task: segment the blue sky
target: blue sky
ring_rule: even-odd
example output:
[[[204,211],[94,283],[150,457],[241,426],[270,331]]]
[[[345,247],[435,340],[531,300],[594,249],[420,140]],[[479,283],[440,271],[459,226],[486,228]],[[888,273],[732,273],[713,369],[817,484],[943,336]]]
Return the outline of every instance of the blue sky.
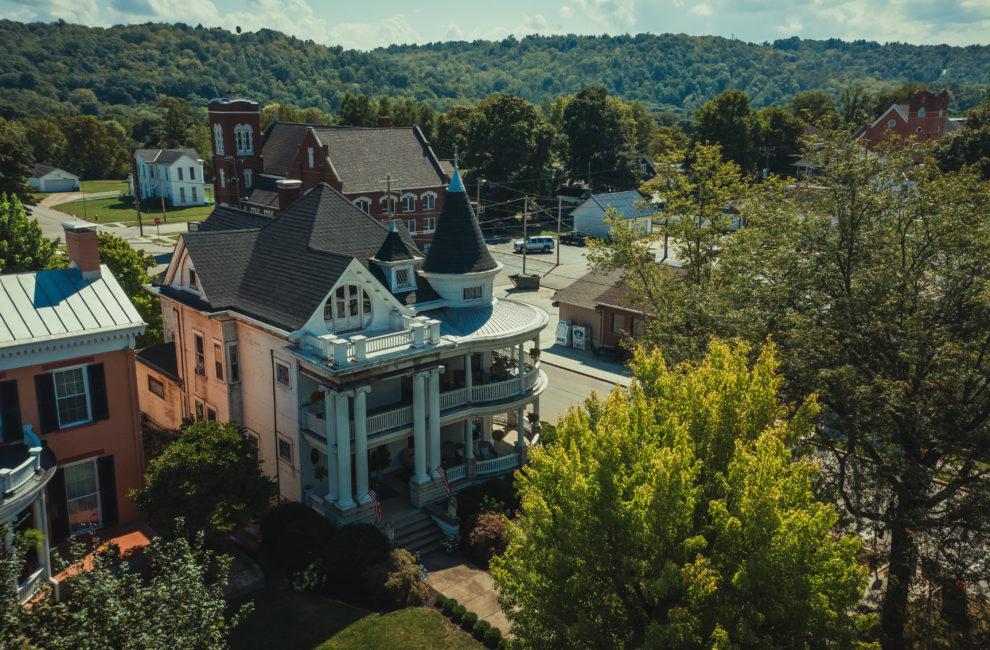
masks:
[[[785,37],[863,39],[927,44],[940,43],[959,45],[990,43],[990,0],[499,0],[493,1],[377,0],[135,0],[0,0],[0,17],[23,21],[60,19],[90,25],[148,22],[179,22],[255,30],[268,27],[325,44],[338,44],[348,48],[369,49],[394,43],[421,43],[444,40],[501,39],[508,35],[575,33],[579,34],[664,33],[712,34],[759,42]]]

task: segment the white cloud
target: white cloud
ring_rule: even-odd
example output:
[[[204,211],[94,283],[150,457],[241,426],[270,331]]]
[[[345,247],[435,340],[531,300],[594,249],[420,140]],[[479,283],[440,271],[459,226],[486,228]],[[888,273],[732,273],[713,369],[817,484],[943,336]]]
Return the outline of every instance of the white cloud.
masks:
[[[92,21],[99,11],[96,0],[13,0],[15,4],[24,5],[24,9],[16,12],[14,19],[29,20],[48,20],[63,19],[69,22],[88,24],[99,24]]]
[[[708,4],[701,3],[694,6],[690,9],[688,13],[707,17],[713,15],[714,11]]]
[[[614,31],[618,29],[625,30],[634,27],[636,17],[635,0],[565,0],[560,9],[560,14],[566,18],[577,18],[585,27],[576,31],[583,33],[600,33],[603,28]]]
[[[777,26],[775,30],[787,35],[792,35],[799,34],[804,28],[803,23],[797,17],[790,17],[786,23]]]
[[[403,14],[397,14],[381,22],[343,23],[337,24],[328,30],[326,36],[322,39],[316,39],[336,44],[349,48],[367,50],[391,44],[412,43],[423,42],[423,38],[409,23]]]

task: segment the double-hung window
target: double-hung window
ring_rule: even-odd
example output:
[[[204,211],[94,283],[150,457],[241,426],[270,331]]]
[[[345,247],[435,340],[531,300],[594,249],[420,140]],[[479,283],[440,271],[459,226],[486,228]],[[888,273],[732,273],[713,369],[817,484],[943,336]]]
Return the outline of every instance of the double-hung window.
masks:
[[[205,375],[205,347],[203,335],[198,333],[194,333],[195,345],[195,373],[201,375]]]
[[[91,417],[87,385],[87,374],[82,366],[54,372],[55,396],[60,429],[90,421]]]
[[[214,353],[215,375],[218,380],[223,381],[223,348],[220,343],[214,342]]]
[[[69,534],[74,535],[85,533],[100,528],[100,505],[99,484],[96,457],[64,467],[64,473],[67,503]]]

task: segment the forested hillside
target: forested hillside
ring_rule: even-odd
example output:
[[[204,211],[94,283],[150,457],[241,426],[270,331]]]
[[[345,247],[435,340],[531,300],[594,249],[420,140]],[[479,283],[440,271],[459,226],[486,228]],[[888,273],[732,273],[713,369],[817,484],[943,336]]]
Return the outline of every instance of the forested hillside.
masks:
[[[536,104],[574,93],[589,84],[601,84],[626,101],[638,99],[650,110],[674,110],[686,115],[728,87],[747,91],[755,107],[784,103],[801,90],[822,89],[836,97],[843,87],[861,85],[869,92],[895,88],[910,80],[954,92],[953,113],[977,104],[990,64],[990,46],[956,47],[790,39],[759,45],[721,38],[672,35],[528,37],[518,40],[436,43],[420,46],[393,46],[368,53],[323,46],[268,30],[238,35],[221,29],[159,24],[90,28],[65,23],[35,24],[0,21],[0,117],[13,118],[105,113],[108,106],[153,105],[159,95],[185,98],[195,107],[230,90],[266,103],[275,102],[336,112],[346,92],[425,100],[441,111],[463,102],[474,104],[494,92],[515,93]]]

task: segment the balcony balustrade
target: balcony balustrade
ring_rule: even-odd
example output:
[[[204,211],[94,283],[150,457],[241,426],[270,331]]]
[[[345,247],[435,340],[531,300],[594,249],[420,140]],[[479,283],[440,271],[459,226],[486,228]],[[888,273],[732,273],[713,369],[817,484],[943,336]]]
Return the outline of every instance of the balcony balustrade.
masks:
[[[0,468],[0,497],[18,489],[30,480],[41,468],[41,460],[42,446],[40,441],[31,429],[29,424],[24,429],[24,443],[26,455],[12,467]]]
[[[398,325],[404,329],[370,336],[358,333],[346,337],[333,334],[319,336],[307,333],[302,337],[301,345],[331,362],[337,368],[365,362],[375,357],[440,343],[440,321],[420,316],[413,318],[403,317]]]
[[[478,461],[475,466],[475,475],[484,475],[500,473],[518,466],[519,462],[519,453],[513,453],[488,460]]]

